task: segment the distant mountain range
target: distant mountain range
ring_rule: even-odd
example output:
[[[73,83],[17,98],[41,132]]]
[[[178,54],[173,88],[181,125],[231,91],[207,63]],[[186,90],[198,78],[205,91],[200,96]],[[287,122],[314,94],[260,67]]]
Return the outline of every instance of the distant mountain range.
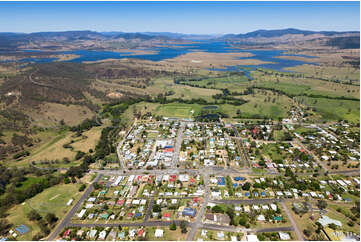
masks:
[[[118,32],[98,32],[86,30],[82,31],[43,32],[31,33],[12,33],[6,32],[0,33],[0,50],[6,50],[26,48],[30,46],[39,46],[40,43],[47,42],[47,46],[49,47],[53,44],[55,48],[64,44],[77,44],[81,43],[102,41],[106,42],[115,41],[132,42],[132,44],[141,42],[157,41],[163,42],[185,40],[238,40],[246,42],[260,40],[264,42],[281,41],[309,40],[311,38],[318,38],[323,37],[329,38],[359,36],[360,32],[358,31],[346,31],[342,32],[330,31],[316,31],[302,30],[291,28],[286,29],[274,30],[258,30],[242,34],[234,34],[218,35],[214,34],[206,35],[189,34],[166,32],[138,32],[134,33]],[[357,44],[357,40],[353,38],[352,42]],[[343,43],[347,42],[347,39],[342,39]]]
[[[361,32],[357,31],[346,31],[342,32],[332,31],[316,31],[302,30],[291,28],[287,28],[289,29],[269,30],[258,30],[251,32],[250,32],[243,34],[228,34],[223,36],[223,38],[261,38],[259,37],[265,38],[269,38],[278,37],[286,35],[305,35],[305,36],[309,35],[318,34],[326,36],[331,36],[343,34],[358,34]]]

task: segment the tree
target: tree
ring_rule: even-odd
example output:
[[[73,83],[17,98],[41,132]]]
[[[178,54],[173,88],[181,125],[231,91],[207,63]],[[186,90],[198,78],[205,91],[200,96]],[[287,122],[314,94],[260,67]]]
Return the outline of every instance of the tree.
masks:
[[[303,232],[308,238],[311,234],[311,231],[307,229],[304,229]]]
[[[175,230],[177,229],[175,222],[174,222],[170,225],[169,229],[174,231]]]
[[[153,207],[153,212],[161,212],[161,206],[157,204],[154,204]]]
[[[332,223],[328,225],[329,227],[330,228],[334,230],[337,230],[338,228],[338,226],[336,224]]]
[[[64,179],[64,183],[67,184],[71,183],[70,182],[70,181],[69,177],[65,177]]]
[[[318,200],[317,203],[318,208],[321,210],[325,209],[327,206],[327,202],[323,200]]]
[[[186,233],[187,233],[186,223],[183,221],[181,221],[180,225],[181,229],[181,233],[185,234]]]
[[[248,182],[246,182],[242,187],[243,190],[245,190],[249,191],[251,186],[252,185]]]
[[[222,207],[218,205],[217,205],[213,207],[212,208],[212,212],[215,213],[224,213],[224,211]]]
[[[8,233],[8,229],[10,229],[12,225],[12,223],[11,225],[7,219],[0,219],[0,234],[3,235],[7,234]]]
[[[30,221],[39,220],[42,218],[40,214],[35,210],[34,209],[30,211],[27,215],[27,216]]]
[[[55,223],[58,219],[54,213],[47,213],[45,217],[45,220],[50,224],[51,224]]]
[[[86,186],[87,185],[83,184],[79,187],[79,190],[80,192],[85,190]]]

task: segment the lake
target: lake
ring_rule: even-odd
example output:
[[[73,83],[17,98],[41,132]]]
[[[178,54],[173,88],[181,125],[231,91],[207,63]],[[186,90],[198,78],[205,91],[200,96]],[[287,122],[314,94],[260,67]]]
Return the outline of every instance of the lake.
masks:
[[[177,45],[173,47],[155,47],[149,50],[157,52],[153,54],[134,55],[130,52],[122,52],[87,50],[79,50],[55,52],[57,54],[72,54],[79,55],[79,57],[65,62],[75,62],[77,63],[87,61],[99,61],[107,59],[114,59],[133,58],[154,61],[160,61],[166,59],[170,59],[191,52],[202,51],[200,52],[221,53],[242,53],[246,52],[255,55],[251,57],[240,57],[240,59],[257,59],[262,61],[275,62],[271,64],[266,64],[243,66],[230,66],[225,70],[232,71],[237,71],[242,70],[248,76],[250,70],[257,68],[266,68],[280,71],[284,71],[284,68],[305,64],[313,64],[318,65],[315,63],[311,63],[298,60],[294,60],[275,58],[278,56],[298,56],[312,58],[314,56],[297,55],[283,54],[286,52],[282,50],[242,50],[233,48],[225,42],[217,41],[199,41],[198,43]],[[57,58],[26,58],[19,61],[23,63],[30,62],[38,63],[55,61]],[[223,71],[225,69],[217,69]],[[244,67],[248,67],[245,70]]]

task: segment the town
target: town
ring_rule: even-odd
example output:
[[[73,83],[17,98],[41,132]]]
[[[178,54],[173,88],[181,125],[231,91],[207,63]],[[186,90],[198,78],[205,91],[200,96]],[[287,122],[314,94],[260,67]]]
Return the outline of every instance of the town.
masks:
[[[286,240],[359,240],[359,205],[358,201],[360,188],[359,167],[359,128],[345,122],[332,125],[294,123],[287,119],[277,123],[271,122],[263,124],[251,123],[234,123],[216,122],[206,123],[172,118],[156,121],[150,117],[143,120],[137,120],[118,145],[119,168],[98,170],[94,181],[64,220],[63,226],[53,233],[51,239],[76,240],[225,240],[239,241]]]

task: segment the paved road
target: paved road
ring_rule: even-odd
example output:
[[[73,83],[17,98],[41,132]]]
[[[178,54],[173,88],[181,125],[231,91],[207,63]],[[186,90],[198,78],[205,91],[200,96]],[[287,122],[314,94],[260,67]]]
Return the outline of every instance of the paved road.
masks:
[[[281,204],[287,215],[291,223],[293,228],[296,233],[297,238],[299,241],[303,241],[304,239],[301,232],[298,228],[296,223],[293,218],[289,210],[284,202],[281,202]]]
[[[211,230],[216,230],[232,232],[239,232],[243,231],[245,232],[248,230],[239,227],[239,228],[232,226],[228,225],[221,225],[215,224],[205,223],[201,225],[200,228]],[[248,231],[250,231],[249,229]]]
[[[198,229],[202,226],[202,219],[204,215],[206,208],[210,198],[210,192],[209,179],[209,175],[207,171],[205,174],[204,172],[204,176],[205,194],[204,199],[200,209],[197,215],[196,220],[192,227],[191,226],[191,230],[187,237],[188,242],[189,241],[193,241],[196,233]]]
[[[220,204],[265,204],[270,203],[281,202],[284,200],[282,199],[278,199],[274,198],[276,199],[242,199],[236,200],[238,199],[232,200],[212,200],[209,202]]]
[[[255,230],[252,231],[256,232],[279,232],[294,231],[294,228],[291,226],[287,227],[283,227],[267,228],[263,228]]]
[[[152,196],[149,202],[148,208],[147,208],[144,220],[144,222],[147,222],[149,219],[152,212],[152,210],[154,203],[154,196]]]
[[[80,206],[81,206],[83,202],[89,195],[93,190],[94,189],[93,184],[97,182],[98,182],[102,175],[100,174],[98,174],[93,183],[88,186],[88,187],[76,204],[75,204],[65,217],[56,228],[49,236],[47,239],[50,240],[54,240],[59,233],[70,223],[71,219],[75,214],[78,210]]]
[[[180,151],[183,139],[183,135],[185,126],[185,123],[181,121],[177,136],[175,143],[175,146],[173,158],[171,166],[174,170],[176,168],[178,163]]]
[[[119,142],[116,149],[118,158],[120,163],[120,167],[125,171],[129,171],[127,167],[127,165],[124,159],[124,158],[121,153],[120,150],[124,142],[128,136],[132,131],[136,125],[136,120],[135,122],[129,130],[125,136],[121,141],[122,142]]]
[[[194,169],[187,169],[179,168],[159,170],[131,170],[126,173],[127,175],[150,174],[156,175],[175,174],[185,173],[192,174],[203,174],[207,169],[213,174],[236,175],[241,175],[254,174],[251,169],[238,169],[234,168],[214,167],[204,167],[206,168]],[[359,170],[355,169],[355,170],[342,171],[334,170],[329,170],[327,174],[341,174],[347,176],[352,176],[361,174]],[[100,173],[104,175],[123,175],[125,174],[123,170],[100,170],[94,169],[89,171]],[[266,171],[261,173],[257,173],[258,176],[273,175],[279,175],[283,173],[272,171]],[[307,173],[297,173],[297,175],[312,175],[317,173],[320,174],[320,172],[309,172]]]
[[[180,223],[184,220],[175,220],[171,221],[150,221],[138,223],[97,223],[83,224],[79,223],[75,224],[69,224],[68,227],[112,227],[116,227],[123,226],[128,227],[155,226],[153,227],[160,226],[168,226],[174,223],[178,226],[180,226]],[[186,221],[184,221],[187,227],[188,226],[192,226],[192,223],[190,223]]]
[[[246,153],[243,146],[242,141],[240,138],[240,136],[237,129],[233,124],[232,127],[232,128],[235,133],[237,139],[238,138],[236,142],[238,147],[239,153],[240,151],[240,156],[242,157],[243,155],[243,161],[244,167],[250,168],[251,166]]]

